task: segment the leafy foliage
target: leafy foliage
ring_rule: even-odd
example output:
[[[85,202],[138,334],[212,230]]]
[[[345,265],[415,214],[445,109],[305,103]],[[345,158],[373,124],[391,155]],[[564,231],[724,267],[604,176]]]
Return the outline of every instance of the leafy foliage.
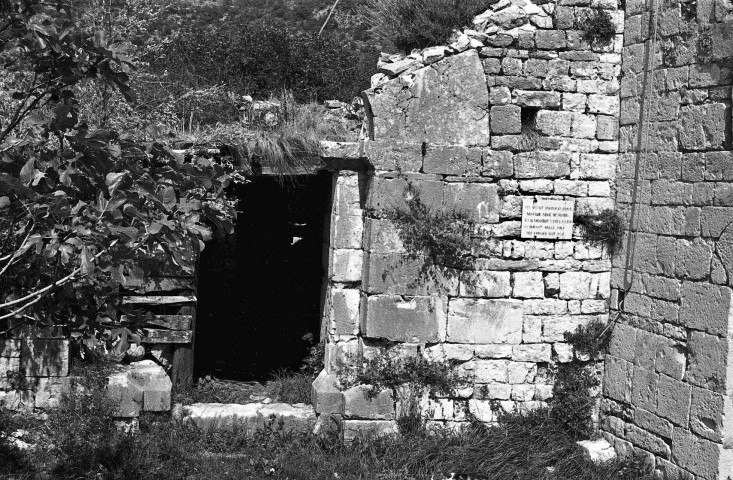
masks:
[[[370,0],[362,10],[365,21],[369,26],[372,38],[386,48],[392,48],[409,53],[414,49],[421,49],[426,47],[446,44],[454,30],[469,25],[475,16],[485,11],[496,0]]]
[[[579,325],[575,332],[565,332],[564,337],[565,341],[571,345],[578,356],[586,355],[591,362],[585,362],[575,361],[558,365],[553,388],[553,394],[551,414],[553,419],[567,431],[574,438],[590,438],[594,433],[596,428],[593,413],[596,406],[596,399],[593,393],[600,385],[598,373],[594,370],[592,361],[607,350],[610,339],[610,330],[604,322],[596,321],[585,326]]]
[[[193,88],[225,84],[235,95],[248,95],[261,98],[287,90],[292,91],[298,101],[337,99],[348,101],[362,90],[369,87],[368,82],[377,52],[372,51],[362,54],[353,45],[333,41],[328,38],[261,23],[244,25],[228,22],[217,22],[209,25],[195,25],[176,34],[156,54],[155,62],[151,61],[152,71],[161,76],[161,82]],[[168,90],[175,97],[180,93]]]
[[[400,238],[410,258],[428,257],[437,265],[465,265],[469,261],[465,256],[472,250],[471,235],[475,224],[465,213],[454,211],[435,211],[423,202],[418,191],[412,183],[408,182],[406,192],[406,209],[393,208],[381,213],[395,224]]]
[[[597,320],[585,325],[579,325],[575,332],[565,332],[564,337],[565,341],[574,347],[576,352],[587,356],[594,359],[607,351],[611,335],[611,328],[604,322]]]
[[[556,373],[553,393],[551,414],[554,421],[565,428],[572,437],[578,439],[586,439],[592,436],[596,430],[593,419],[593,411],[597,400],[590,394],[591,390],[597,388],[600,384],[597,374],[587,365],[577,362],[570,362],[559,366]]]
[[[15,86],[13,113],[2,125],[0,136],[0,277],[0,321],[71,324],[82,329],[102,317],[112,317],[117,303],[110,297],[128,278],[141,276],[171,259],[183,271],[192,272],[195,251],[216,231],[226,232],[232,229],[233,206],[224,199],[224,189],[229,182],[231,168],[204,158],[176,158],[160,144],[141,145],[108,129],[92,130],[79,119],[79,104],[73,88],[82,81],[96,81],[115,88],[124,95],[129,94],[127,58],[99,32],[90,37],[74,27],[68,5],[25,0],[2,3],[2,56],[13,58],[24,75]]]
[[[597,46],[603,46],[610,45],[614,40],[616,32],[616,27],[612,19],[610,14],[607,10],[599,8],[594,8],[586,17],[584,21],[585,29],[583,39],[592,45]]]
[[[576,217],[575,221],[581,225],[584,238],[589,241],[605,245],[611,255],[615,254],[622,245],[624,233],[624,220],[620,213],[614,210],[607,209],[595,215],[581,215]]]
[[[435,394],[447,394],[458,385],[465,382],[452,368],[449,363],[429,360],[419,355],[403,357],[387,353],[359,361],[355,371],[343,370],[339,373],[340,381],[345,388],[357,385],[365,385],[370,386],[366,393],[374,399],[383,389],[390,389],[394,391],[404,386],[408,386],[413,394],[419,396],[424,392]]]

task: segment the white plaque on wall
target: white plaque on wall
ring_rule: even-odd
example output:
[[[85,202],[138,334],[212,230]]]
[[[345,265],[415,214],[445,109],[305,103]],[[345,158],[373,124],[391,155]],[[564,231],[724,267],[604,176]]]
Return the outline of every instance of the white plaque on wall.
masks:
[[[537,198],[523,198],[521,233],[522,238],[568,239],[572,239],[574,207],[574,201],[557,200]]]

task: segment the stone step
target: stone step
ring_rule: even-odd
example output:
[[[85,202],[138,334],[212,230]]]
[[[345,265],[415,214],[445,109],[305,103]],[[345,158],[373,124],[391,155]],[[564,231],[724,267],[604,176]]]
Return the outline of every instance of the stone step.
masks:
[[[275,428],[282,431],[311,432],[316,422],[316,415],[312,406],[308,404],[262,403],[238,404],[206,403],[197,403],[182,407],[182,414],[184,422],[191,422],[203,429],[217,429],[240,428],[254,432],[269,423]]]
[[[145,360],[138,362],[132,362],[122,371],[108,376],[108,391],[110,396],[117,404],[116,416],[122,418],[133,418],[138,416],[141,411],[151,411],[160,412],[169,411],[171,407],[171,396],[172,382],[162,367],[150,360]]]

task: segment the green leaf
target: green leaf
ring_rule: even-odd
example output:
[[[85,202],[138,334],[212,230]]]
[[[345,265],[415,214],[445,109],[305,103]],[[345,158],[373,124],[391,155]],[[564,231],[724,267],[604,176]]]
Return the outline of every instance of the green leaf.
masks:
[[[93,272],[94,268],[91,256],[88,249],[85,245],[82,249],[80,257],[81,264],[80,266],[82,275],[88,275]]]
[[[19,174],[20,181],[24,184],[27,185],[32,181],[34,177],[35,163],[35,158],[31,157],[25,164],[22,168]]]
[[[105,179],[105,183],[111,196],[114,193],[120,185],[122,181],[126,178],[129,173],[128,171],[123,171],[121,172],[116,172],[108,173]]]
[[[173,187],[168,186],[163,189],[162,195],[162,199],[163,203],[169,209],[176,205],[177,200],[175,190]]]
[[[4,208],[10,205],[11,202],[10,201],[9,197],[5,196],[1,196],[3,197],[0,197],[0,208]]]

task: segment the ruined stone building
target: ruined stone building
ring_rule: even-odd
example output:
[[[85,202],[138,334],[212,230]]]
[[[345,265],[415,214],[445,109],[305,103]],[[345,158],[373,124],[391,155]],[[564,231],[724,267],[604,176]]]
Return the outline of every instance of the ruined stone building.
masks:
[[[283,232],[284,244],[265,236],[203,254],[202,262],[244,262],[248,270],[272,272],[243,290],[214,288],[207,300],[200,290],[196,335],[216,346],[195,355],[212,368],[235,369],[255,350],[283,366],[297,365],[303,355],[288,358],[281,347],[309,332],[326,344],[325,369],[313,385],[316,414],[340,416],[346,436],[363,430],[395,431],[395,405],[389,394],[365,403],[359,387],[343,392],[336,385],[338,365],[387,350],[399,355],[422,354],[432,359],[454,362],[459,370],[470,373],[475,383],[447,398],[432,398],[427,407],[434,422],[450,426],[466,421],[467,411],[485,421],[493,421],[492,403],[507,409],[536,408],[551,397],[550,367],[576,358],[563,334],[595,320],[615,323],[608,356],[592,360],[603,380],[599,423],[604,435],[619,452],[644,452],[669,479],[718,480],[733,476],[732,328],[733,224],[733,5],[727,0],[699,0],[695,2],[564,0],[532,3],[528,0],[500,0],[449,46],[433,47],[405,56],[383,56],[365,98],[368,138],[358,143],[324,143],[326,169],[287,193],[270,179],[254,180],[247,201],[269,205],[259,216],[243,217],[242,227]],[[470,266],[439,267],[409,252],[386,212],[405,207],[406,195],[416,195],[433,211],[460,212],[475,222]],[[571,201],[575,217],[616,209],[632,234],[617,253],[583,238],[576,224],[569,239],[527,238],[522,232],[524,201],[534,199]],[[242,335],[222,334],[219,311],[204,319],[205,302],[222,303],[225,309],[248,309],[254,316]],[[587,43],[586,23],[599,9],[608,12],[616,29],[608,42]],[[290,257],[282,252],[298,242],[302,250]],[[202,264],[200,276],[220,274]],[[289,320],[273,320],[288,310]]]

